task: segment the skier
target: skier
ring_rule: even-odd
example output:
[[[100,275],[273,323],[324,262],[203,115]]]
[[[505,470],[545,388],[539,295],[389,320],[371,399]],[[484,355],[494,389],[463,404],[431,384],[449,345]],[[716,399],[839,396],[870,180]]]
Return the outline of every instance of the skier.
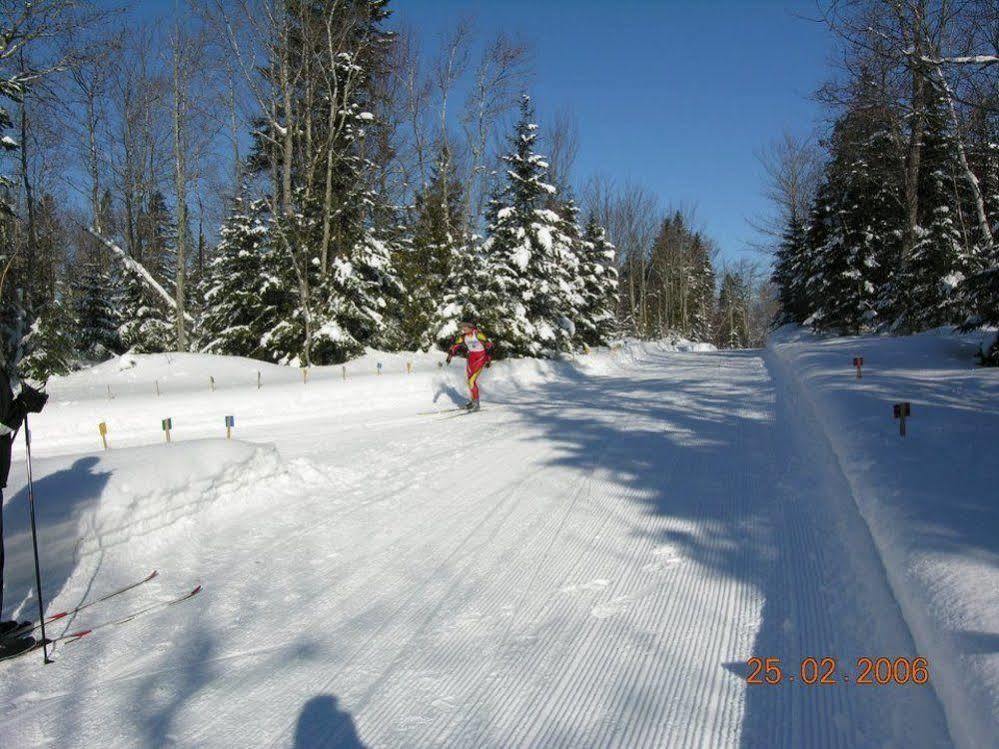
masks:
[[[47,395],[23,383],[19,384],[17,395],[0,357],[0,614],[2,610],[4,585],[3,576],[4,559],[2,510],[3,500],[3,490],[6,486],[11,464],[11,455],[14,436],[21,426],[27,413],[37,413],[42,410],[48,399]],[[21,627],[16,621],[0,621],[0,658],[16,654],[32,647],[35,643],[34,638],[16,635]]]
[[[467,357],[466,376],[471,399],[464,407],[469,411],[478,411],[480,407],[479,400],[479,390],[477,381],[483,369],[489,367],[492,359],[493,343],[470,322],[463,322],[459,324],[461,331],[448,353],[447,361],[449,365],[454,355],[463,355]]]

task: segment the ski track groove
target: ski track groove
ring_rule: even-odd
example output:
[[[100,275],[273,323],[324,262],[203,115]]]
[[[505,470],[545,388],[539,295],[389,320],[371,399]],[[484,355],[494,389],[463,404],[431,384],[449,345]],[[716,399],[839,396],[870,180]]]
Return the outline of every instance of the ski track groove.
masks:
[[[381,624],[364,639],[361,644],[354,649],[332,676],[320,685],[324,689],[349,672],[354,663],[366,652],[373,641],[389,626],[398,626],[397,616],[424,592],[421,588],[414,586],[411,593],[398,604],[392,616],[386,616]],[[507,499],[514,494],[513,489],[501,492],[505,495],[503,501],[496,503],[462,540],[458,547],[452,550],[445,560],[435,567],[435,573],[443,569],[445,565],[492,516],[503,509]],[[357,584],[357,588],[384,591],[391,590],[394,580],[385,580],[385,576],[394,577],[393,571],[384,567],[377,567],[373,573]],[[345,623],[336,626],[327,634],[326,639],[333,639],[351,629],[353,616],[349,616]],[[432,550],[436,540],[422,542],[407,556],[416,556],[421,562],[424,557],[420,552]],[[331,604],[336,597],[349,598],[350,593],[349,589],[341,590],[334,586],[334,593],[321,599],[320,604]],[[250,695],[273,692],[273,686],[268,680],[251,690]],[[467,519],[457,514],[450,527],[461,525]],[[526,482],[533,474],[527,474],[518,480],[517,485]],[[204,733],[198,733],[195,738],[202,738]],[[254,675],[248,675],[247,679],[252,679]],[[430,575],[428,579],[433,579],[434,575]],[[400,555],[392,555],[398,559]]]
[[[592,487],[592,476],[599,468],[606,452],[607,438],[603,442],[600,456],[583,476],[572,495],[561,521],[555,533],[551,536],[539,563],[535,565],[534,571],[511,616],[489,665],[490,671],[494,671],[496,658],[507,648],[511,631],[525,605],[542,569],[549,558],[556,541],[573,515],[584,488],[589,492]],[[534,659],[525,670],[535,673],[537,660],[543,657],[551,657],[551,654],[538,649]],[[482,734],[488,729],[490,723],[485,723],[480,728],[479,732],[468,745],[480,746]],[[494,713],[509,714],[508,703],[500,702],[494,709]],[[554,632],[551,639],[557,644],[565,641]],[[509,689],[509,701],[517,698],[517,690]],[[595,528],[586,528],[587,533],[591,538]],[[553,578],[560,577],[564,580],[566,576],[552,574]],[[510,670],[507,670],[505,681],[509,679]],[[470,707],[474,710],[479,704],[473,703]],[[578,553],[573,562],[578,565]],[[563,604],[558,609],[566,608],[563,596]],[[498,688],[503,686],[502,682],[493,687]],[[596,564],[596,558],[593,554],[592,561]],[[587,574],[578,577],[585,579]],[[608,518],[604,518],[601,527]]]

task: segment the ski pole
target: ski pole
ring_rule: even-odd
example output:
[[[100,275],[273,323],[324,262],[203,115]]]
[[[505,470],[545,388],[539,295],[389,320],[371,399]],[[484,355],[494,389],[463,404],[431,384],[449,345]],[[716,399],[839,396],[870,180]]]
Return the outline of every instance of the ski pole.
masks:
[[[32,536],[37,594],[44,664],[49,664],[53,662],[48,656],[47,645],[48,644],[45,631],[45,620],[37,538],[35,504],[33,485],[30,432],[27,415],[25,415],[24,424],[28,481],[28,495]]]

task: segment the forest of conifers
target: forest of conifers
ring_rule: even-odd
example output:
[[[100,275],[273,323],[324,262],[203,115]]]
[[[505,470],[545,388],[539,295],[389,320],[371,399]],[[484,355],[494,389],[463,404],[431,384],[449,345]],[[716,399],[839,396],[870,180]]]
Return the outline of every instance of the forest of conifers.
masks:
[[[623,177],[575,174],[580,129],[570,111],[539,119],[530,95],[534,59],[530,45],[511,33],[456,19],[428,45],[419,30],[394,23],[388,0],[202,0],[177,5],[168,16],[151,22],[80,0],[0,0],[0,321],[4,358],[38,379],[126,352],[192,351],[247,356],[298,366],[344,362],[366,349],[424,350],[452,339],[461,320],[473,320],[495,338],[501,356],[556,356],[624,337],[687,337],[729,347],[760,345],[770,325],[792,321],[835,332],[912,332],[942,325],[972,327],[999,323],[996,232],[999,219],[999,108],[995,2],[855,1],[825,3],[823,19],[840,39],[841,63],[819,93],[829,115],[810,138],[778,137],[760,154],[774,211],[753,222],[774,262],[725,262],[691,210],[663,208],[664,198]]]

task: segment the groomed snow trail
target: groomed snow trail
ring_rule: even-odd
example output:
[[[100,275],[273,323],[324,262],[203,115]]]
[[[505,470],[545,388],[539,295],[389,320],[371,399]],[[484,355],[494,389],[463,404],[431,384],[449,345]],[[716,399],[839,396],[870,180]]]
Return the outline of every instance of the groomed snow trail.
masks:
[[[856,657],[916,655],[871,542],[827,445],[813,434],[759,353],[661,353],[603,375],[572,375],[490,402],[490,371],[483,380],[485,410],[473,416],[409,418],[427,404],[414,398],[410,409],[345,423],[327,418],[270,432],[289,468],[248,487],[239,512],[212,507],[178,531],[169,569],[205,579],[203,601],[59,652],[58,666],[17,663],[0,675],[0,744],[77,746],[478,747],[948,747],[943,714],[931,686],[746,686],[748,656],[778,657],[791,674],[805,656],[836,656],[842,673],[854,677]],[[164,544],[129,550],[129,563],[141,570],[157,566]]]

